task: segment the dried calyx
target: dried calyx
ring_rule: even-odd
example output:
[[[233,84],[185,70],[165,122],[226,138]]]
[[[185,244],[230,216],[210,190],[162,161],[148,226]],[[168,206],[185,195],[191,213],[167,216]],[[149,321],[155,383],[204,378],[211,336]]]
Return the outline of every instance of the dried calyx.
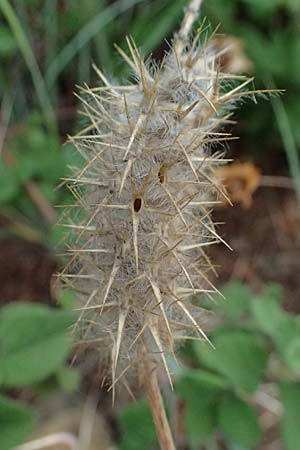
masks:
[[[66,239],[70,259],[60,276],[65,286],[76,290],[80,316],[75,328],[80,335],[79,342],[83,348],[88,347],[98,352],[100,367],[105,367],[113,387],[120,378],[126,385],[128,376],[150,359],[153,364],[162,363],[172,384],[167,355],[174,355],[178,343],[187,338],[207,339],[204,331],[207,315],[201,306],[201,300],[218,292],[209,279],[214,269],[207,254],[209,246],[218,242],[226,243],[217,233],[211,218],[211,210],[221,196],[227,197],[214,176],[215,168],[226,161],[215,147],[222,147],[233,136],[221,130],[230,122],[231,111],[237,99],[246,94],[243,88],[253,80],[221,72],[218,65],[219,55],[207,39],[201,44],[203,27],[199,29],[190,44],[188,36],[196,11],[189,10],[186,15],[182,27],[159,67],[153,60],[145,62],[132,39],[127,39],[129,55],[118,49],[133,73],[133,81],[121,86],[110,81],[96,68],[102,85],[93,89],[85,87],[80,98],[87,125],[79,134],[71,139],[83,161],[81,167],[71,167],[72,175],[66,181],[76,201],[64,214],[60,224],[69,228],[70,232]]]

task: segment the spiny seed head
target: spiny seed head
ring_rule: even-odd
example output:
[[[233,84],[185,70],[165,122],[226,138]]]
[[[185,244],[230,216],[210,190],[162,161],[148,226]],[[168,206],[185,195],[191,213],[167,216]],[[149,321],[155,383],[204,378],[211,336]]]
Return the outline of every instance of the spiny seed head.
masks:
[[[250,80],[220,72],[217,55],[208,41],[202,45],[199,41],[200,31],[191,44],[184,47],[179,37],[173,44],[159,67],[152,61],[145,63],[133,40],[127,39],[130,56],[119,50],[134,74],[134,81],[123,86],[112,83],[96,68],[103,85],[94,89],[82,88],[81,104],[89,124],[79,134],[71,139],[85,163],[80,167],[72,167],[72,176],[66,180],[76,202],[64,213],[61,224],[69,228],[68,247],[71,258],[60,276],[65,286],[69,286],[77,292],[80,315],[76,327],[80,334],[80,343],[97,351],[102,366],[107,368],[113,384],[119,379],[124,379],[147,359],[162,363],[171,381],[168,365],[168,355],[173,354],[178,342],[197,335],[201,339],[207,339],[202,328],[206,321],[207,313],[201,307],[201,298],[212,296],[217,290],[208,278],[214,269],[207,254],[208,246],[224,240],[217,234],[210,212],[213,206],[223,193],[213,171],[223,162],[221,152],[212,149],[231,137],[220,131],[227,122],[235,101]]]

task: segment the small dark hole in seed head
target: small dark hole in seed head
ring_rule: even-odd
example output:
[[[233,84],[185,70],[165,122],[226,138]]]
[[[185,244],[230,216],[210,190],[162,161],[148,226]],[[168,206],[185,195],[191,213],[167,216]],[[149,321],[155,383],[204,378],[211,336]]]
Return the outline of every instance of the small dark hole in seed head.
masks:
[[[158,174],[158,177],[161,184],[165,183],[167,180],[167,166],[164,164],[163,163],[160,167]]]
[[[139,197],[137,197],[134,201],[133,206],[134,210],[136,213],[139,212],[142,206],[142,199]]]
[[[163,184],[165,180],[165,175],[160,171],[159,170],[158,176],[160,183]]]

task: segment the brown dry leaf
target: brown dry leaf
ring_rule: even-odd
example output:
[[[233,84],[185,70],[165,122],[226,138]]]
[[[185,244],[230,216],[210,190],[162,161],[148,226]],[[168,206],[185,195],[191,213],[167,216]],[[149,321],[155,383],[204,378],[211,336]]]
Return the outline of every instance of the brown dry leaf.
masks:
[[[242,204],[240,205],[246,209],[252,206],[252,196],[253,194],[260,184],[261,178],[261,173],[259,169],[250,162],[243,163],[234,163],[216,170],[216,175],[219,181],[225,188],[232,202]]]
[[[251,72],[253,68],[253,64],[244,51],[244,43],[242,40],[232,36],[219,36],[213,39],[213,43],[218,50],[218,51],[222,52],[221,59],[221,66],[224,71],[235,74],[247,73]]]

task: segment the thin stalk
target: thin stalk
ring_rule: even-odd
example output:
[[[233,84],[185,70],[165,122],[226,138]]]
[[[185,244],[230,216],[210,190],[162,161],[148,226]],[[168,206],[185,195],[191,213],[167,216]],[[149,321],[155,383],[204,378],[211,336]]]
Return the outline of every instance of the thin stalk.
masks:
[[[188,44],[188,38],[192,28],[195,22],[199,16],[202,0],[191,0],[188,4],[185,10],[185,14],[179,31],[175,35],[175,45],[176,51],[179,57],[181,56],[185,46]]]
[[[58,51],[58,0],[47,0],[44,7],[43,12],[43,17],[45,33],[45,67],[49,67],[49,66],[54,59]],[[58,89],[58,85],[55,83],[50,91],[53,104],[57,107]]]
[[[168,421],[165,410],[157,378],[156,368],[149,365],[146,368],[144,375],[144,384],[147,396],[151,410],[154,423],[156,430],[157,435],[161,450],[175,450],[175,447],[173,438]]]
[[[290,121],[285,108],[281,99],[279,98],[271,98],[272,105],[275,115],[278,127],[285,150],[290,172],[293,179],[295,190],[296,195],[299,208],[300,208],[300,159],[299,154],[293,133]],[[273,89],[274,84],[272,80],[267,84]]]
[[[13,108],[13,106],[15,98],[15,94],[11,95],[11,94],[6,92],[6,93],[3,98],[1,106],[0,115],[1,118],[0,123],[0,157],[1,157],[7,133],[10,120]]]

